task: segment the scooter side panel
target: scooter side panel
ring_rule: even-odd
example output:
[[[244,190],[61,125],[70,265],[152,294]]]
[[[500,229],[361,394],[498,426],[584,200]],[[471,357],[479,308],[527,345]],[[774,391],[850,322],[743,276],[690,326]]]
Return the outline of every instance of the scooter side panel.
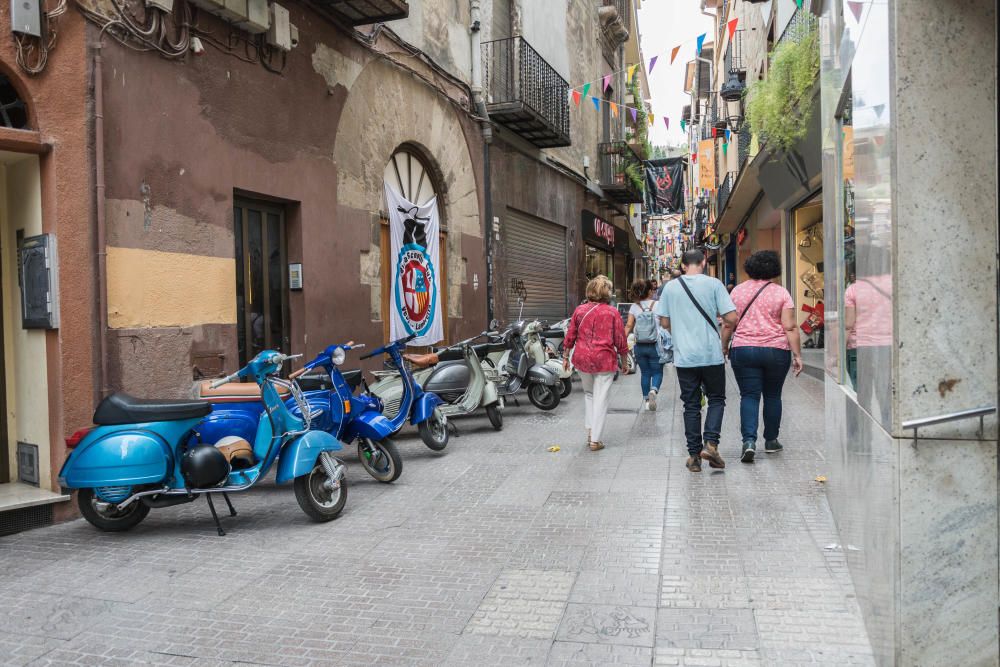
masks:
[[[411,424],[415,425],[427,420],[431,417],[435,408],[444,403],[440,397],[433,393],[426,392],[421,394],[414,405],[410,421]]]
[[[260,417],[263,411],[263,403],[259,400],[243,402],[213,404],[213,411],[199,423],[195,429],[203,443],[212,444],[216,443],[222,438],[228,436],[235,436],[243,438],[249,442],[253,442]]]
[[[549,385],[553,385],[557,383],[559,379],[558,374],[543,366],[534,365],[528,370],[527,377],[531,381]]]
[[[375,441],[379,441],[392,435],[395,429],[391,421],[380,413],[369,410],[355,415],[345,426],[342,433],[343,441],[349,443],[358,438],[368,438]]]
[[[310,431],[297,438],[284,448],[278,461],[276,480],[279,484],[284,483],[310,472],[316,464],[319,454],[324,451],[338,451],[342,449],[342,444],[330,434],[322,431]]]
[[[73,450],[60,472],[59,484],[68,488],[92,488],[104,486],[130,486],[155,483],[164,481],[172,469],[174,456],[171,443],[177,443],[192,428],[196,425],[198,420],[186,420],[175,422],[161,422],[123,426],[109,426],[96,428]]]

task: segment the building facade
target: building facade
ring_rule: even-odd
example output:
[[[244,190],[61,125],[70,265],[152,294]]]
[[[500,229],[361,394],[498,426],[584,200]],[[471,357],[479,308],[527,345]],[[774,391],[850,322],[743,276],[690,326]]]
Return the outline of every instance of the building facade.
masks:
[[[826,436],[830,502],[872,644],[881,665],[998,665],[997,357],[997,141],[996,2],[982,0],[960,4],[915,0],[898,0],[889,3],[823,2],[821,30],[823,178],[827,339],[825,352]]]
[[[635,0],[573,0],[564,4],[498,0],[289,3],[168,0],[129,7],[104,0],[81,0],[38,15],[46,30],[1,13],[5,31],[0,40],[0,136],[5,418],[0,470],[0,515],[46,503],[42,524],[72,510],[54,480],[66,454],[65,439],[89,424],[96,402],[114,390],[141,396],[187,397],[199,380],[231,372],[264,348],[310,355],[333,341],[353,339],[373,346],[389,337],[391,263],[385,188],[418,206],[436,197],[441,220],[439,266],[445,341],[481,332],[493,317],[505,322],[517,316],[562,320],[582,297],[587,277],[595,271],[610,274],[622,296],[643,255],[627,214],[643,193],[623,177],[626,166],[639,163],[634,129],[608,103],[635,105],[648,96],[644,65],[630,78],[627,65],[641,60]],[[21,317],[37,280],[19,280],[24,252],[53,252],[52,318],[39,326]],[[600,100],[575,106],[569,91],[609,76],[609,86],[592,85]]]

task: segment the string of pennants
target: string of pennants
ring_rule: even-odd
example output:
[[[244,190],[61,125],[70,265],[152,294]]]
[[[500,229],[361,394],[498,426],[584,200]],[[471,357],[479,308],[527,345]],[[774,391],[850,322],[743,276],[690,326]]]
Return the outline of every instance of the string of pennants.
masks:
[[[635,63],[573,88],[569,92],[569,101],[579,107],[583,99],[589,98],[596,111],[600,111],[602,98],[589,94],[591,87],[600,82],[603,91],[607,91],[615,74],[627,73],[627,82],[630,84],[640,63]],[[694,41],[696,46],[696,54],[700,56],[708,33],[702,33],[695,38],[682,42],[671,49],[669,65],[673,65],[681,47]],[[637,122],[640,111],[638,108],[606,101],[614,117],[618,117],[622,109],[630,113],[633,123]],[[728,37],[732,40],[740,20],[738,17],[727,22]],[[648,59],[648,70],[647,74],[651,74],[661,54],[657,54]],[[856,17],[860,14],[862,2],[847,1]],[[651,127],[655,122],[656,114],[643,112]],[[664,125],[668,130],[670,126],[669,117],[663,116]],[[683,118],[679,124],[682,131],[686,130],[686,122]],[[803,0],[796,0],[797,8],[802,9]],[[731,132],[725,129],[727,143]],[[712,129],[712,137],[717,138],[716,130]]]

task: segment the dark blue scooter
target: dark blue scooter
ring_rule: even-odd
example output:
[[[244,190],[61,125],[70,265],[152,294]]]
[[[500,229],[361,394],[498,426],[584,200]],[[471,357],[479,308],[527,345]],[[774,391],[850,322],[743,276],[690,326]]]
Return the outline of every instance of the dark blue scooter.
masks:
[[[301,369],[291,374],[288,378],[297,382],[302,389],[311,414],[310,428],[328,432],[346,445],[357,441],[359,458],[363,466],[375,480],[388,483],[396,480],[402,472],[402,460],[390,437],[397,429],[382,413],[382,405],[378,399],[364,393],[354,396],[354,391],[361,383],[361,371],[340,372],[339,368],[344,362],[348,351],[365,347],[351,343],[331,345]],[[256,427],[265,406],[244,383],[234,383],[212,388],[203,384],[200,397],[212,403],[214,409],[196,428],[203,441],[215,442],[226,436],[245,438]],[[301,417],[301,410],[293,398],[288,398],[285,405],[294,416]],[[324,376],[304,375],[315,368],[325,371]]]

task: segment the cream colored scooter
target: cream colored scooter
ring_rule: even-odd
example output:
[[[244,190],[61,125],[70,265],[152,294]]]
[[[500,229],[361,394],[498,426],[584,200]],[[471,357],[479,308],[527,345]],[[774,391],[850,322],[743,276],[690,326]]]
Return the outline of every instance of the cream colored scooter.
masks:
[[[572,391],[572,376],[574,371],[571,362],[567,369],[559,357],[550,355],[542,335],[546,329],[538,319],[527,325],[523,332],[526,351],[536,364],[541,365],[555,373],[559,377],[561,385],[560,398],[566,398]]]

